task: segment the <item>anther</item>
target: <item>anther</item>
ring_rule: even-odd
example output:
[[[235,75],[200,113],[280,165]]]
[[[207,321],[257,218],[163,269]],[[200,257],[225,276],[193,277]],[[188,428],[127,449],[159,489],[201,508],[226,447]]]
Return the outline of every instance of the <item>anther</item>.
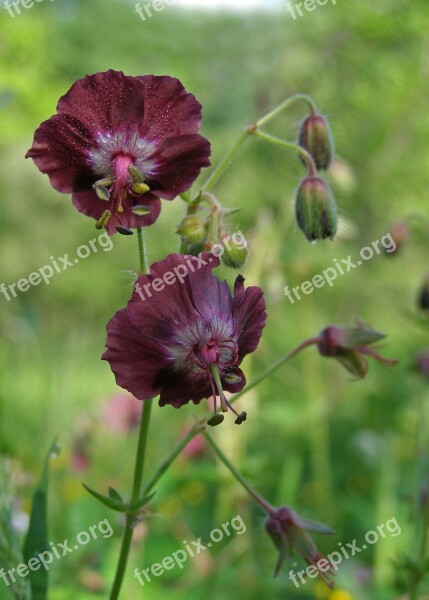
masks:
[[[105,210],[102,214],[101,216],[96,223],[96,228],[100,230],[104,228],[107,224],[110,219],[111,215],[111,213],[109,210]]]

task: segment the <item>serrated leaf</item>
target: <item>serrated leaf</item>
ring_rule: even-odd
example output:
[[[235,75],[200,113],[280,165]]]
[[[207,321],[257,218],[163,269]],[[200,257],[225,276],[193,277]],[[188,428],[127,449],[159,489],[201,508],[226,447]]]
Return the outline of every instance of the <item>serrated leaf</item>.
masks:
[[[49,471],[49,464],[50,458],[58,455],[59,451],[56,439],[51,445],[45,460],[40,482],[33,496],[29,529],[25,541],[23,550],[24,556],[24,560],[27,564],[31,558],[36,557],[42,552],[49,548],[48,537],[48,520],[47,516],[48,510],[47,501],[48,493]],[[32,591],[32,596],[33,600],[46,600],[47,596],[49,581],[49,575],[48,570],[42,568],[36,571],[30,571],[28,576]]]
[[[105,496],[93,490],[83,483],[82,485],[86,490],[90,494],[103,504],[114,510],[118,512],[125,512],[129,509],[123,502],[122,500],[116,500],[111,497]],[[110,494],[110,489],[109,492]]]

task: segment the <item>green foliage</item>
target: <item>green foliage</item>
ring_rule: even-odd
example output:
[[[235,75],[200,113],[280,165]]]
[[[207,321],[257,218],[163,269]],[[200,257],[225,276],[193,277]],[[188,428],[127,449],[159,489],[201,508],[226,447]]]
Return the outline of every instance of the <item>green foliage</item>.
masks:
[[[343,169],[329,177],[342,218],[338,240],[310,246],[294,223],[293,198],[304,169],[297,157],[253,139],[249,141],[215,190],[224,206],[244,209],[230,218],[231,227],[242,231],[250,243],[250,256],[243,271],[248,284],[262,285],[267,296],[269,319],[259,351],[243,366],[248,380],[304,339],[331,323],[351,326],[356,316],[388,335],[383,354],[400,359],[400,366],[390,370],[373,362],[366,380],[352,383],[341,367],[309,350],[239,402],[250,418],[240,429],[226,422],[215,433],[220,444],[271,503],[290,504],[310,519],[327,522],[347,544],[395,515],[404,530],[398,538],[388,537],[346,563],[339,576],[338,589],[348,590],[354,600],[395,598],[396,570],[392,559],[409,553],[413,534],[406,529],[410,506],[403,500],[414,482],[416,403],[422,394],[426,418],[428,391],[408,368],[415,353],[428,344],[426,315],[416,315],[415,299],[428,267],[427,165],[429,161],[429,114],[427,107],[429,5],[426,0],[364,0],[321,7],[294,22],[286,16],[196,14],[169,8],[143,23],[135,13],[133,2],[106,0],[58,0],[38,4],[12,19],[0,9],[0,175],[2,283],[12,283],[96,237],[93,222],[76,212],[68,198],[57,193],[24,156],[38,123],[52,115],[58,98],[81,76],[111,67],[132,74],[175,74],[204,106],[203,133],[213,142],[213,164],[223,156],[245,126],[292,92],[310,93],[330,122]],[[0,294],[0,451],[16,458],[16,473],[27,474],[17,496],[25,510],[39,469],[37,448],[45,447],[58,431],[64,451],[52,470],[51,540],[58,543],[111,514],[83,491],[82,478],[97,489],[130,490],[136,438],[111,431],[104,420],[105,406],[117,388],[107,365],[99,360],[104,348],[106,322],[129,299],[138,258],[134,238],[113,237],[113,250],[92,255],[78,266],[8,301]],[[138,529],[142,542],[137,543],[124,586],[124,597],[182,600],[232,598],[236,600],[329,598],[313,581],[296,591],[285,571],[271,580],[276,554],[262,527],[262,517],[208,452],[199,461],[180,457],[159,485]],[[113,575],[122,524],[118,514],[113,539],[96,541],[52,566],[52,599],[64,600],[104,597]],[[387,233],[390,223],[415,213],[410,241],[397,256],[380,255],[292,305],[283,292],[320,272]],[[174,570],[141,588],[132,575],[133,567],[146,568],[181,547],[182,541],[201,537],[239,513],[248,527],[245,535],[232,537],[187,564],[184,571]],[[156,409],[147,462],[154,471],[176,443],[185,425],[206,408]],[[176,230],[185,213],[183,202],[164,203],[160,221],[146,232],[151,263],[180,247]],[[294,140],[306,111],[301,104],[269,126],[275,135]],[[84,475],[75,467],[76,456],[83,453],[89,459]],[[321,543],[326,553],[337,549],[335,540]],[[222,267],[221,273],[232,283],[236,272]]]

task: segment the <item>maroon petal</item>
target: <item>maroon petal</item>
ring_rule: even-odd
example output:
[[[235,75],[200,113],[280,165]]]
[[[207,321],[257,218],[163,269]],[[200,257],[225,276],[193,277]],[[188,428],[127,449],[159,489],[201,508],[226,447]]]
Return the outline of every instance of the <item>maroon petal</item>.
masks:
[[[96,178],[93,173],[87,150],[92,143],[91,134],[81,122],[72,117],[55,115],[44,123],[36,130],[32,147],[26,154],[26,158],[32,158],[41,172],[48,175],[52,186],[63,194],[90,188]]]
[[[257,347],[267,318],[265,301],[262,290],[258,287],[254,287],[244,288],[244,277],[238,276],[235,282],[233,308],[233,319],[238,338],[238,343],[239,353],[241,358],[254,351]]]
[[[148,347],[140,331],[136,328],[128,317],[126,309],[122,309],[115,314],[107,325],[107,349],[101,359],[108,361],[115,376],[117,384],[130,392],[141,401],[155,397],[160,392],[160,388],[156,386],[155,382],[160,369],[166,361],[165,356],[162,351],[162,347],[155,344]]]
[[[73,194],[72,198],[74,206],[82,213],[97,220],[99,220],[104,211],[111,209],[112,215],[106,226],[106,229],[110,235],[116,233],[116,227],[121,226],[129,229],[148,226],[152,224],[158,219],[161,209],[161,202],[157,196],[148,193],[144,195],[144,205],[150,209],[150,213],[145,216],[137,216],[132,213],[131,209],[134,203],[129,197],[123,202],[124,212],[120,214],[114,213],[110,202],[106,202],[98,198],[94,191],[90,190]]]
[[[205,273],[219,265],[219,259],[205,252],[201,257],[196,257],[178,254],[171,254],[161,261],[152,265],[150,269],[150,274],[140,276],[136,283],[134,293],[127,307],[129,315],[135,325],[154,336],[171,341],[174,334],[202,316],[189,291],[190,282],[192,279],[192,290],[195,286],[194,282],[196,277],[206,282]],[[218,281],[212,275],[213,280]]]
[[[160,76],[149,75],[136,78],[144,85],[145,106],[144,119],[140,128],[140,134],[153,140],[181,135],[197,133],[201,125],[201,105],[192,94],[188,93],[178,79],[167,76]]]
[[[155,172],[150,174],[148,181],[152,190],[165,199],[172,200],[179,194],[189,189],[200,173],[202,168],[209,166],[211,149],[210,143],[202,136],[196,134],[192,135],[183,135],[179,137],[166,139],[151,158],[158,166]]]
[[[126,76],[121,72],[110,70],[90,75],[76,82],[64,96],[58,101],[57,112],[61,115],[70,115],[84,124],[95,138],[98,134],[113,131],[124,131],[131,124],[140,124],[144,111],[144,87],[137,77]]]

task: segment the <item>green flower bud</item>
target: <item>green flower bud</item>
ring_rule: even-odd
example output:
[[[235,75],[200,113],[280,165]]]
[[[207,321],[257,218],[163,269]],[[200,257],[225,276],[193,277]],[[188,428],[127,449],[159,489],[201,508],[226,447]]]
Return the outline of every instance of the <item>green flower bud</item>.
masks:
[[[182,240],[185,244],[195,245],[199,245],[205,242],[207,235],[207,228],[206,221],[201,217],[197,215],[187,215],[178,228],[177,233],[181,236]]]
[[[334,146],[333,139],[328,121],[323,116],[316,114],[312,114],[304,120],[301,126],[299,134],[299,145],[308,151],[312,156],[318,169],[328,169],[334,157]]]
[[[248,255],[247,248],[239,246],[235,244],[229,239],[225,246],[224,245],[225,250],[222,256],[222,260],[225,265],[232,268],[241,268],[245,263],[247,259]]]
[[[328,238],[333,239],[336,233],[337,227],[337,213],[335,200],[331,190],[327,183],[319,177],[306,177],[301,183],[298,189],[296,205],[296,217],[299,226],[309,241],[314,241]]]

